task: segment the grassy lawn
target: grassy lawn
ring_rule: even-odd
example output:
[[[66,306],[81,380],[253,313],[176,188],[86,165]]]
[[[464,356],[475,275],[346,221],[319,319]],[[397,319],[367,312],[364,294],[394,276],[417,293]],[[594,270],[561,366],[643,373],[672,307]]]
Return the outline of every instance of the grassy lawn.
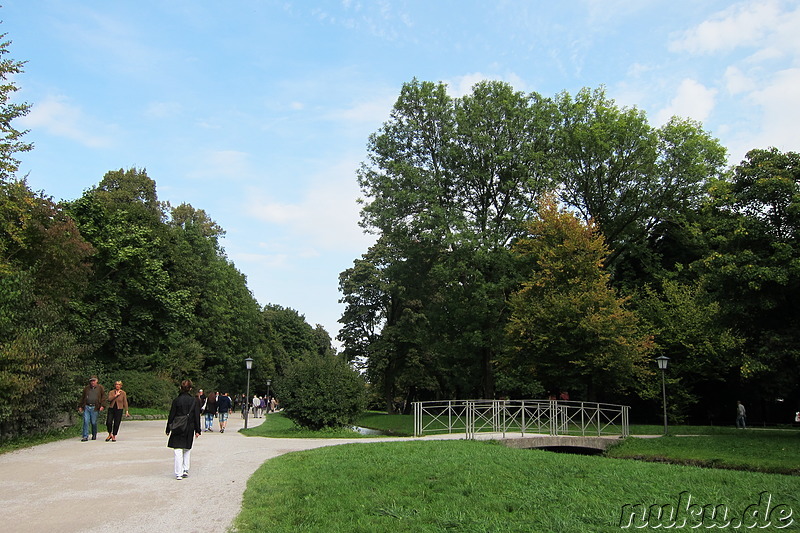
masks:
[[[281,413],[272,413],[265,416],[263,421],[260,425],[239,431],[248,436],[255,436],[275,438],[358,438],[362,436],[356,431],[347,428],[327,429],[319,431],[314,431],[301,428],[297,426],[290,420]]]
[[[800,431],[792,430],[750,430],[738,431],[734,429],[728,432],[716,432],[709,434],[689,434],[685,436],[671,436],[655,438],[641,438],[631,437],[608,451],[607,455],[611,457],[641,459],[653,461],[661,461],[709,467],[792,474],[800,477]]]
[[[679,500],[704,505],[725,505],[734,526],[750,505],[758,505],[764,491],[771,497],[771,507],[781,510],[752,521],[758,528],[771,520],[772,526],[787,525],[777,519],[793,520],[785,530],[795,530],[800,524],[800,478],[794,476],[710,469],[505,448],[495,442],[458,441],[421,441],[344,445],[288,454],[266,462],[248,482],[241,513],[235,522],[235,532],[295,532],[299,531],[340,532],[585,532],[620,531],[620,520],[631,521],[630,508],[623,514],[624,505],[670,505],[680,509]],[[711,526],[712,517],[694,518],[685,510],[681,516],[689,519],[691,525]],[[785,519],[786,509],[795,511],[793,518]],[[651,515],[647,524],[652,527],[657,519]]]

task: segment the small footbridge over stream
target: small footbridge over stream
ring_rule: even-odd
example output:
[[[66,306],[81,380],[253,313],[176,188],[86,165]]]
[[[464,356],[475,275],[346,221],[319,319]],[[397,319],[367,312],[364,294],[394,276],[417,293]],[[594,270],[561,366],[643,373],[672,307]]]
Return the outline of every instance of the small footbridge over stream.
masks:
[[[475,440],[496,439],[510,447],[561,450],[603,451],[620,439],[629,436],[629,406],[590,402],[555,400],[446,400],[440,401],[414,402],[414,436],[439,435],[462,436]]]

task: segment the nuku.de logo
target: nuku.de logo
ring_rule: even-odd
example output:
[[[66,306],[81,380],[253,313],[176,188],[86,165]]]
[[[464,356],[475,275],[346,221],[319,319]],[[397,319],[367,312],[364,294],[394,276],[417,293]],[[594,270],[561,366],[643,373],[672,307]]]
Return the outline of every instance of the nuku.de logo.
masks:
[[[619,523],[621,529],[635,528],[694,529],[699,528],[762,529],[768,527],[782,529],[793,525],[793,510],[787,504],[776,504],[768,491],[762,491],[759,495],[758,502],[748,506],[740,513],[736,513],[725,504],[713,503],[703,505],[694,502],[689,490],[678,494],[677,504],[672,503],[647,505],[643,503],[622,505]]]

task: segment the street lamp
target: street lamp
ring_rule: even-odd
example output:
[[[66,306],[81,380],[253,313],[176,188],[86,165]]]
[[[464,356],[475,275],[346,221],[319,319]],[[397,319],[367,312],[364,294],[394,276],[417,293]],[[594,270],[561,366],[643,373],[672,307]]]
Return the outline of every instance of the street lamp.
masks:
[[[249,403],[250,403],[249,393],[250,377],[250,372],[252,368],[253,364],[253,359],[249,357],[245,359],[245,363],[247,371],[247,382],[245,404],[245,410],[244,429],[248,428]]]
[[[667,423],[667,405],[666,400],[665,377],[665,371],[667,368],[670,358],[662,355],[656,358],[657,363],[659,368],[662,372],[662,397],[663,409],[664,431],[664,435],[667,435],[668,428]]]

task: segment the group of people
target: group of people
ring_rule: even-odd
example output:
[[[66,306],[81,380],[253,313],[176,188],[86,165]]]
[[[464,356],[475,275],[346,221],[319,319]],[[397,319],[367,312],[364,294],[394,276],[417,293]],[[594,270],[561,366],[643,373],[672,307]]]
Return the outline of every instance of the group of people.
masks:
[[[122,381],[116,381],[113,389],[106,394],[105,389],[99,384],[97,376],[92,376],[83,390],[78,406],[78,411],[83,417],[81,442],[88,442],[91,429],[91,439],[96,441],[98,429],[98,415],[106,409],[106,423],[108,435],[104,441],[109,442],[116,442],[123,415],[130,418],[127,396],[122,387]]]
[[[242,404],[242,416],[244,417],[246,408],[252,407],[252,410],[254,418],[263,417],[265,413],[270,413],[278,411],[278,400],[273,396],[259,396],[254,394],[250,405]]]
[[[229,415],[233,408],[233,401],[227,392],[221,394],[217,392],[206,395],[201,388],[196,395],[197,401],[200,406],[200,412],[204,417],[204,431],[213,431],[214,418],[218,416],[219,422],[219,432],[223,434],[226,428]]]
[[[201,425],[201,413],[205,420],[205,431],[213,431],[214,418],[219,418],[220,433],[224,433],[229,415],[234,409],[233,402],[228,393],[215,393],[206,395],[202,389],[192,396],[193,382],[187,379],[181,382],[179,395],[172,402],[166,425],[166,433],[169,437],[167,447],[174,449],[174,470],[176,478],[180,480],[188,477],[191,453],[194,438],[201,436],[203,429]],[[130,417],[127,393],[122,389],[123,381],[116,381],[113,389],[107,393],[96,376],[91,376],[83,390],[78,405],[78,411],[83,418],[81,443],[97,439],[99,414],[105,411],[108,434],[105,442],[116,442],[123,416]]]

